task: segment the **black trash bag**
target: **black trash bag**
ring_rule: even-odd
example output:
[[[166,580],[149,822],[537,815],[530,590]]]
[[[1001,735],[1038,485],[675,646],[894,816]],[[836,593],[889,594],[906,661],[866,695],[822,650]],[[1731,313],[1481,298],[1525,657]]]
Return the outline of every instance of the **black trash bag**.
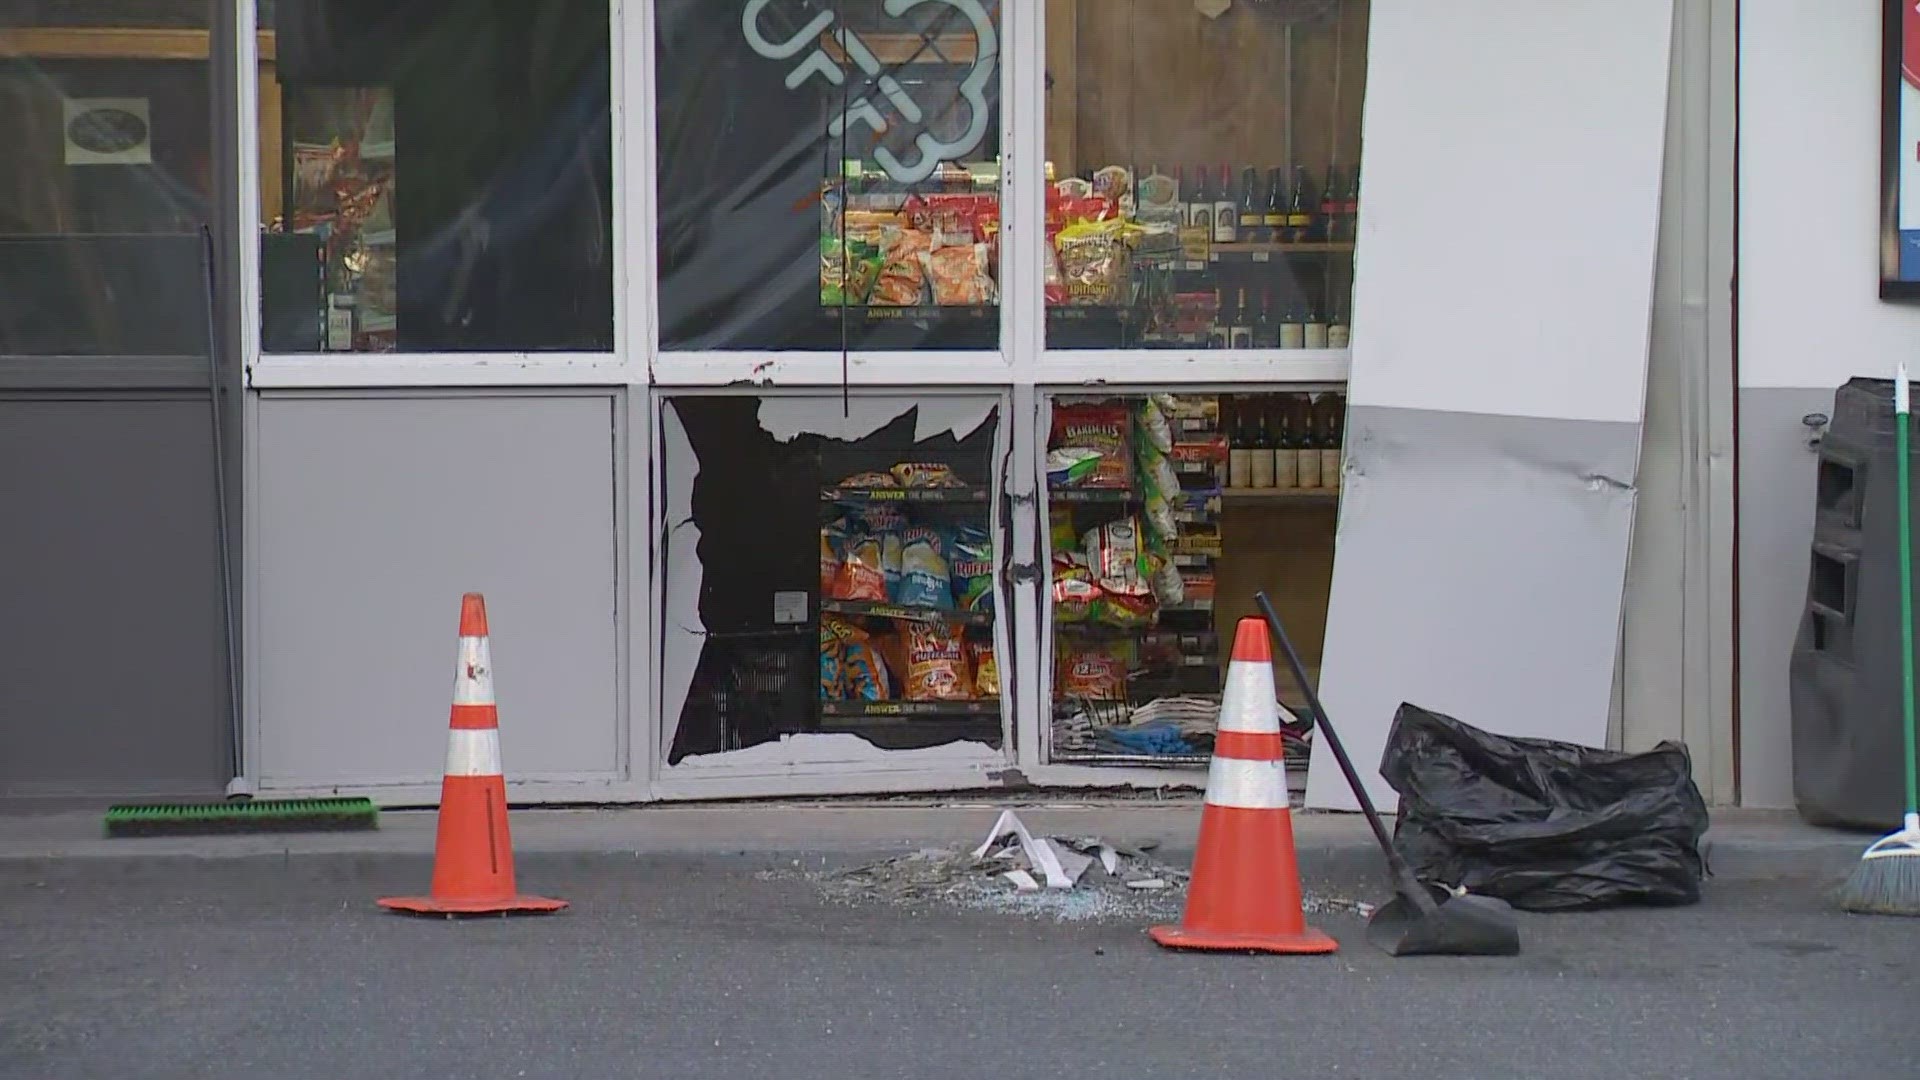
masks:
[[[1516,908],[1540,911],[1588,909],[1627,903],[1686,904],[1698,901],[1705,866],[1698,844],[1708,825],[1707,807],[1691,777],[1690,757],[1685,745],[1667,740],[1649,752],[1630,754],[1553,741],[1499,736],[1410,704],[1401,704],[1389,733],[1380,772],[1401,798],[1394,843],[1420,878],[1507,900]]]

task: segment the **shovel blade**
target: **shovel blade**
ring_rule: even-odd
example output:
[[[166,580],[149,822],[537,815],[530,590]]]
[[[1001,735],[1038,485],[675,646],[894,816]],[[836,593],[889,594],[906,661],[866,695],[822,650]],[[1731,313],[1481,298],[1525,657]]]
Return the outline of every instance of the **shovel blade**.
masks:
[[[1419,907],[1398,894],[1377,910],[1369,920],[1367,933],[1370,943],[1393,956],[1432,955],[1471,955],[1508,956],[1520,953],[1520,940],[1516,921],[1510,905],[1497,898],[1469,894],[1455,897],[1443,892],[1435,897],[1438,909],[1430,915],[1422,913]]]

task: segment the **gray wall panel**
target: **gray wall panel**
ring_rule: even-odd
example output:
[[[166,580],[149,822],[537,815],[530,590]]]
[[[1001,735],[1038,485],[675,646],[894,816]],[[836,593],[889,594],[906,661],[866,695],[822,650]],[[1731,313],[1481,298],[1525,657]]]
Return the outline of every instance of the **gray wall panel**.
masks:
[[[1831,413],[1834,389],[1746,388],[1740,390],[1739,453],[1739,710],[1742,803],[1749,806],[1784,807],[1792,806],[1791,720],[1788,689],[1789,661],[1806,595],[1809,553],[1813,530],[1816,454],[1808,445],[1809,430],[1800,421],[1809,413]]]
[[[217,792],[227,779],[224,660],[218,604],[208,406],[204,393],[51,398],[24,395],[0,399],[0,631],[0,794]]]
[[[260,616],[261,780],[269,786],[435,782],[442,775],[460,594],[475,589],[488,597],[506,773],[511,781],[612,773],[617,767],[614,400],[607,396],[520,395],[435,398],[269,395],[260,402],[256,558]]]

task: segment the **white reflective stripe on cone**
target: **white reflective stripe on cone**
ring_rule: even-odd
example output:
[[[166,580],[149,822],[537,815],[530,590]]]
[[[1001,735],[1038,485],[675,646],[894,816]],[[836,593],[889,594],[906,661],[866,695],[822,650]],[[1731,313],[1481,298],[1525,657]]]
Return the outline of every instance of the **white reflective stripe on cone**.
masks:
[[[1211,759],[1205,802],[1218,807],[1259,810],[1288,809],[1289,803],[1283,763],[1277,760],[1258,761],[1216,756]]]
[[[1217,730],[1222,732],[1275,733],[1280,731],[1272,664],[1248,661],[1231,661],[1228,669]]]
[[[446,776],[486,777],[502,775],[498,729],[451,729],[445,771]]]
[[[454,705],[495,705],[489,639],[483,637],[460,637],[453,701]]]

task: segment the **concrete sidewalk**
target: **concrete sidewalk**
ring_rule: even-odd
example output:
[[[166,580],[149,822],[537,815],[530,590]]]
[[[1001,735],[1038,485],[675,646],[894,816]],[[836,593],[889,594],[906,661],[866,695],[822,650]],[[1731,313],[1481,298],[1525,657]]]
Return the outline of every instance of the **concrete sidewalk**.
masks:
[[[1083,801],[1060,799],[784,802],[515,811],[511,817],[516,857],[529,865],[675,855],[863,856],[979,841],[1002,809],[1014,809],[1036,833],[1097,837],[1128,845],[1154,844],[1174,862],[1190,858],[1200,818],[1199,799]],[[433,851],[435,816],[431,811],[382,812],[378,831],[358,832],[106,839],[98,811],[0,813],[0,863],[27,864],[74,860],[174,861],[181,860],[425,860]],[[1844,878],[1872,836],[1808,827],[1790,812],[1727,810],[1716,812],[1705,844],[1712,874],[1725,879]],[[1380,858],[1364,819],[1356,814],[1295,811],[1294,825],[1300,861],[1307,872],[1347,876],[1377,872]]]

